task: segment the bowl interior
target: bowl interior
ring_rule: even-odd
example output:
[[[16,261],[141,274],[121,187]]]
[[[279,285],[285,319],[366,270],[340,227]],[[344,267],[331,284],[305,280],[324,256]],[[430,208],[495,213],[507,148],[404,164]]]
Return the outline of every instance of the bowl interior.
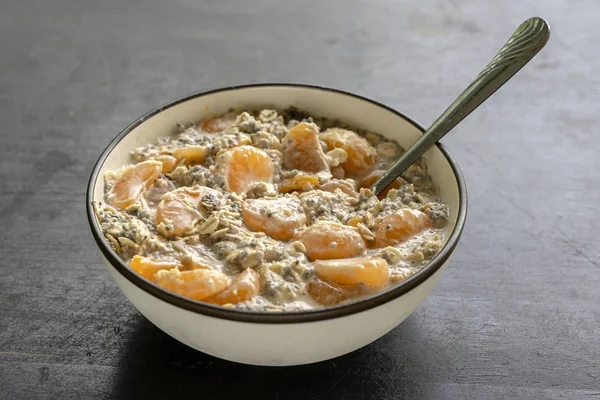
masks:
[[[334,90],[309,86],[277,84],[265,84],[226,88],[191,96],[162,107],[139,119],[127,128],[110,144],[102,155],[92,174],[88,195],[90,201],[102,201],[104,190],[103,176],[106,171],[118,169],[131,161],[130,152],[136,148],[154,142],[157,138],[173,135],[176,131],[176,124],[195,122],[207,117],[223,114],[231,108],[238,109],[284,108],[294,106],[314,116],[322,116],[342,121],[352,126],[381,134],[407,148],[422,134],[422,128],[412,120],[385,106],[359,96]],[[121,261],[100,232],[99,225],[89,203],[87,209],[94,235],[104,254],[118,271],[138,286],[164,300],[193,311],[228,319],[273,323],[302,322],[343,316],[382,304],[409,291],[429,278],[449,257],[460,236],[466,216],[466,192],[460,171],[447,151],[438,145],[432,148],[425,154],[428,170],[439,195],[449,207],[450,217],[446,228],[445,245],[432,261],[419,272],[403,282],[372,296],[353,303],[307,311],[294,312],[274,315],[230,310],[186,299],[166,291],[136,275]]]

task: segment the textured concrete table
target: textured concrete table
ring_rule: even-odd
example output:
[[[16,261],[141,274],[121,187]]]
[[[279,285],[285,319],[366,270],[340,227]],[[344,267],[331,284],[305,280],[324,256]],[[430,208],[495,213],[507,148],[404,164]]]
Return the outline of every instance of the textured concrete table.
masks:
[[[521,1],[367,1],[311,2],[152,0],[7,1],[2,4],[0,19],[0,395],[2,399],[73,398],[146,398],[187,394],[188,398],[375,399],[600,398],[600,294],[599,237],[600,169],[598,17],[600,6],[597,1],[545,0],[534,7]],[[470,194],[469,222],[448,271],[427,301],[397,329],[368,347],[341,358],[311,366],[275,369],[257,368],[224,362],[184,347],[148,323],[119,292],[100,261],[84,214],[84,190],[93,162],[107,144],[126,124],[153,107],[187,94],[224,85],[272,81],[320,84],[360,93],[403,111],[425,124],[430,123],[487,62],[522,19],[539,14],[549,19],[554,33],[546,50],[444,140],[463,168]]]

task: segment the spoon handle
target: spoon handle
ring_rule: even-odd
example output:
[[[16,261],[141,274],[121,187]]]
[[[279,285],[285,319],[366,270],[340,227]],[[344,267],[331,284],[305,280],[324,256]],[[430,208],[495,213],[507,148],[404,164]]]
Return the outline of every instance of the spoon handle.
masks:
[[[522,23],[489,63],[471,83],[430,127],[398,160],[373,186],[374,194],[379,194],[432,146],[497,90],[538,53],[544,46],[549,39],[550,29],[546,21],[539,17],[533,17]]]

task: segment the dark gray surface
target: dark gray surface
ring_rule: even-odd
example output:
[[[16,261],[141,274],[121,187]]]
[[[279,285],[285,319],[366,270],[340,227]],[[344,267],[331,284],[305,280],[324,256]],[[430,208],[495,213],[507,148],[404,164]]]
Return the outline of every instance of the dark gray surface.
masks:
[[[600,280],[598,240],[600,191],[598,118],[600,57],[598,50],[600,4],[595,1],[548,0],[533,6],[521,1],[411,1],[278,2],[244,1],[28,1],[4,1],[0,10],[0,217],[0,398],[136,398],[187,394],[188,398],[374,399],[409,398],[471,399],[560,398],[600,398]],[[445,276],[425,303],[399,327],[377,342],[348,356],[311,366],[274,369],[248,367],[224,362],[189,349],[159,331],[136,312],[110,279],[91,238],[84,212],[84,188],[94,161],[110,140],[130,121],[158,105],[190,93],[219,86],[252,82],[287,81],[325,85],[366,95],[405,112],[428,125],[489,60],[521,21],[533,15],[546,16],[554,30],[549,44],[536,59],[444,140],[462,166],[469,187],[470,213],[465,233]]]

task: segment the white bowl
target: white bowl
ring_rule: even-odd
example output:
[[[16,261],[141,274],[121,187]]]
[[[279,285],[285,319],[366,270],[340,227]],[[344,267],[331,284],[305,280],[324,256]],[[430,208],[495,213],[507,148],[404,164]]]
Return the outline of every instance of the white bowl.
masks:
[[[437,283],[460,237],[466,219],[467,199],[463,177],[455,161],[442,145],[431,148],[425,156],[429,170],[441,196],[449,206],[450,212],[445,245],[433,260],[419,272],[405,281],[373,296],[353,303],[309,311],[282,313],[262,313],[238,311],[194,301],[166,291],[136,274],[118,257],[104,237],[93,211],[92,201],[101,201],[103,197],[103,175],[105,171],[117,169],[129,162],[129,151],[174,132],[176,124],[196,121],[208,116],[224,113],[230,108],[284,108],[293,105],[315,116],[323,116],[343,121],[359,128],[367,128],[397,142],[407,149],[421,134],[424,128],[402,114],[374,101],[350,93],[319,87],[288,84],[258,84],[225,88],[193,95],[164,106],[141,117],[122,132],[108,145],[94,167],[88,186],[87,197],[87,213],[93,235],[103,255],[111,275],[124,294],[145,317],[166,333],[190,347],[223,359],[248,364],[272,366],[298,365],[317,362],[345,354],[367,345],[393,329],[419,306]]]

